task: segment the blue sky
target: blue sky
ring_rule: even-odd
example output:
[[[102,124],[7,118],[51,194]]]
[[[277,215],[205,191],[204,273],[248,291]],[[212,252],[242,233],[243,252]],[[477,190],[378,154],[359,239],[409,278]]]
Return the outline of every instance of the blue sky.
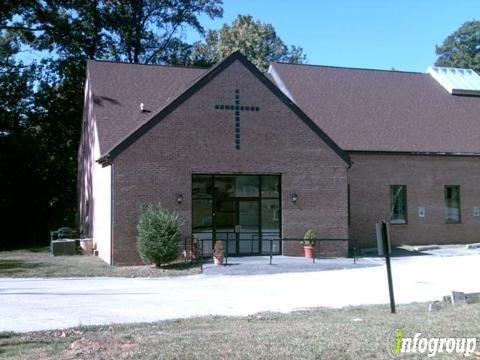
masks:
[[[231,23],[238,14],[249,14],[262,21],[273,24],[278,34],[287,45],[293,44],[303,47],[309,64],[314,64],[385,69],[392,69],[422,72],[435,61],[435,45],[440,45],[444,39],[466,21],[480,18],[480,0],[340,0],[224,0],[224,17],[213,21],[206,17],[202,17],[202,24],[208,29],[219,29],[223,23]],[[197,40],[197,35],[187,34],[189,40]]]

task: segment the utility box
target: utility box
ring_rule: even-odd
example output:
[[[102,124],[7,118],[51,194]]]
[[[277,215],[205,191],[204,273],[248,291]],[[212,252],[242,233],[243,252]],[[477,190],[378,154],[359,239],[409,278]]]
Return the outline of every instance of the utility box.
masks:
[[[77,244],[76,240],[72,239],[61,239],[59,240],[52,240],[51,243],[51,252],[53,256],[68,255],[76,255],[77,253]]]

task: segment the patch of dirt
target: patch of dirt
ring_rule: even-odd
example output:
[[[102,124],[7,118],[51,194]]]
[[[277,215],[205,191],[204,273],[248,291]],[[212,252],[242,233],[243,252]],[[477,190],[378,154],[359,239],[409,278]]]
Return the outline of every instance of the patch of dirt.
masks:
[[[58,355],[57,359],[61,360],[78,359],[94,359],[98,360],[107,359],[126,359],[131,358],[133,354],[139,345],[131,341],[127,342],[119,342],[114,337],[100,340],[87,339],[82,337],[81,339],[73,341],[71,345],[68,348]]]

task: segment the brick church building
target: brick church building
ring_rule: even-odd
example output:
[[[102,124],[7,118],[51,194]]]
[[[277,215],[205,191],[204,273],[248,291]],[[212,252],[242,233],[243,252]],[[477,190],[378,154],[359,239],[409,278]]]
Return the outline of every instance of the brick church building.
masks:
[[[80,225],[83,236],[92,238],[99,256],[109,264],[123,265],[140,263],[136,247],[136,227],[141,206],[149,203],[161,205],[179,214],[183,221],[182,231],[185,237],[197,236],[209,247],[212,239],[226,240],[230,256],[268,253],[271,243],[276,254],[297,255],[301,250],[301,243],[287,240],[302,238],[307,229],[312,229],[319,239],[319,255],[346,256],[354,241],[361,247],[375,247],[375,222],[389,220],[393,244],[436,244],[478,242],[480,230],[480,77],[473,71],[464,69],[432,68],[422,73],[272,63],[267,73],[262,73],[237,51],[210,69],[88,61],[82,134],[79,152],[79,203]]]

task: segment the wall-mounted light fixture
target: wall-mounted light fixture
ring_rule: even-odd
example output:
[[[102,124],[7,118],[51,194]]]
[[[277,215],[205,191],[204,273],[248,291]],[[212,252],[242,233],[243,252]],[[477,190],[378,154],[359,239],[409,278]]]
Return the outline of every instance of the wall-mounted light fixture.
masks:
[[[183,202],[183,194],[181,193],[176,193],[176,201],[179,205],[180,204]]]
[[[296,203],[298,199],[298,195],[295,193],[293,193],[289,196],[291,196],[291,199],[292,203]]]

